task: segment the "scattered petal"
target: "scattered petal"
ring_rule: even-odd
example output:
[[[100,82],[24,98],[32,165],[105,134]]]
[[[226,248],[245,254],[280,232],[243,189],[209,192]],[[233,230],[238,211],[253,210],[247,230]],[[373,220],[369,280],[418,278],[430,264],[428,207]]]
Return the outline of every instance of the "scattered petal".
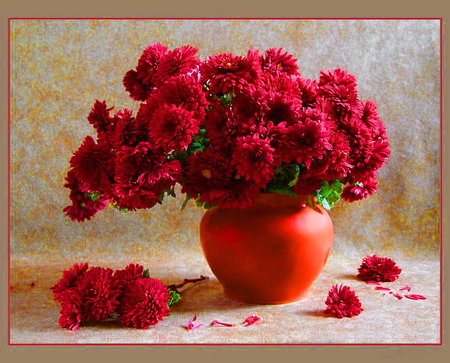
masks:
[[[373,289],[378,290],[390,291],[390,288],[379,286],[378,286]]]
[[[232,327],[236,326],[234,324],[224,323],[217,320],[213,320],[211,323],[211,326],[220,325],[228,327]]]
[[[404,295],[404,297],[405,297],[412,300],[426,300],[427,298],[421,295],[415,294],[410,294],[408,295]]]
[[[392,294],[398,299],[399,299],[399,300],[403,298],[403,296],[397,293]]]
[[[252,325],[258,321],[259,321],[263,320],[254,314],[252,314],[252,315],[248,317],[244,320],[242,324],[248,326]]]
[[[401,288],[400,287],[399,291],[405,291],[405,290],[409,292],[411,291],[411,287],[409,286],[405,286]]]
[[[383,296],[385,296],[393,294],[393,293],[394,292],[390,291],[383,294]]]
[[[186,327],[185,328],[189,331],[193,330],[194,329],[198,328],[204,325],[203,323],[198,323],[194,324],[194,323],[197,319],[197,317],[195,314],[194,317],[188,321],[188,323]]]

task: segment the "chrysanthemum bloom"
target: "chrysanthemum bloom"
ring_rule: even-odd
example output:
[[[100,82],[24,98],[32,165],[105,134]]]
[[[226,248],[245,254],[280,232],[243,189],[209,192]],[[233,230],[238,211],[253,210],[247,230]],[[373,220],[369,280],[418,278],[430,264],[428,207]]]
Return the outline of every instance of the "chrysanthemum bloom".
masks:
[[[175,50],[170,51],[161,58],[157,69],[156,74],[155,82],[158,87],[162,85],[172,77],[175,76],[186,73],[189,73],[195,70],[198,66],[200,62],[199,58],[195,56],[197,49],[189,45],[185,45],[174,49]]]
[[[271,179],[275,171],[275,164],[273,155],[274,150],[270,145],[270,141],[267,139],[262,139],[259,134],[245,136],[237,139],[233,156],[233,163],[236,167],[237,173],[248,180],[252,180],[257,184],[262,187]]]
[[[66,328],[72,331],[77,330],[81,323],[83,318],[83,313],[82,300],[80,295],[76,292],[71,292],[73,293],[66,294],[61,306],[60,315],[58,322],[61,328]]]
[[[263,91],[270,92],[286,94],[301,101],[302,93],[299,87],[299,82],[298,80],[299,76],[292,76],[281,73],[272,74],[270,73],[262,73],[260,87],[265,90]]]
[[[248,83],[253,84],[257,82],[257,79],[251,79],[250,75],[254,73],[255,64],[252,60],[250,61],[244,57],[231,54],[220,54],[218,55],[210,56],[206,61],[201,64],[200,68],[202,76],[202,82],[207,83],[211,92],[218,94],[227,93],[238,93],[235,91],[248,87]]]
[[[201,194],[201,200],[212,205],[217,204],[217,199],[226,192],[226,188],[232,175],[233,171],[230,161],[226,156],[221,153],[217,152],[210,147],[203,152],[199,152],[190,155],[187,161],[185,170],[186,170],[185,180],[181,181],[182,187],[182,193],[186,193],[195,199]]]
[[[345,186],[341,195],[341,198],[349,202],[359,201],[375,193],[378,188],[378,183],[374,180],[368,180],[363,183],[359,182],[352,184],[354,185],[349,185]]]
[[[304,121],[292,126],[288,127],[286,135],[286,146],[288,158],[283,161],[290,162],[295,159],[299,164],[304,163],[308,169],[313,158],[320,158],[332,147],[328,140],[329,134],[328,130],[325,129],[322,122],[318,122],[307,117],[306,117]]]
[[[136,183],[130,179],[127,179],[116,177],[117,182],[114,186],[115,198],[117,205],[120,209],[125,209],[129,211],[134,211],[137,209],[149,209],[156,205],[158,201],[159,193],[145,185]]]
[[[142,329],[147,329],[151,326],[156,324],[161,321],[166,317],[170,315],[168,305],[170,298],[167,287],[159,280],[151,278],[144,278],[130,282],[124,295],[120,306],[118,310],[119,314],[119,321],[126,326]]]
[[[329,292],[328,296],[325,302],[327,306],[326,310],[323,312],[326,314],[331,314],[339,318],[348,317],[352,317],[360,314],[364,310],[361,306],[360,301],[353,290],[351,290],[349,286],[345,286],[341,284],[340,286],[336,285],[333,285]]]
[[[117,279],[113,275],[113,270],[100,267],[91,267],[78,282],[77,285],[76,292],[80,295],[82,303],[82,314],[86,319],[94,321],[100,321],[109,317],[115,310],[119,303],[117,299],[121,292]]]
[[[111,151],[109,145],[105,143],[96,143],[92,137],[87,135],[82,144],[74,154],[70,160],[70,164],[77,179],[87,187],[85,191],[96,192],[100,192],[105,185],[109,184],[108,171],[109,160],[115,156]]]
[[[207,116],[204,121],[204,125],[207,138],[212,146],[219,149],[226,149],[237,136],[240,126],[233,111],[229,108],[225,108],[220,106],[215,105],[207,112]]]
[[[123,79],[123,84],[126,90],[129,94],[131,98],[137,101],[145,101],[149,97],[150,93],[147,86],[143,82],[139,77],[137,71],[133,70],[129,70],[125,75]]]
[[[148,90],[151,91],[155,85],[156,76],[156,72],[158,68],[160,61],[163,56],[167,54],[168,48],[159,43],[155,43],[148,46],[143,52],[141,56],[138,61],[138,66],[137,64],[136,70],[138,77],[142,82],[142,83],[146,85]]]
[[[53,286],[51,288],[54,295],[54,300],[61,302],[64,300],[67,291],[71,291],[76,286],[77,280],[85,274],[88,268],[88,263],[82,264],[74,264],[73,267],[68,270],[63,271],[63,277]]]
[[[116,150],[120,150],[124,146],[135,146],[142,141],[148,141],[149,126],[147,122],[143,119],[139,113],[135,118],[130,110],[125,109],[116,113],[114,117],[114,121],[115,125],[113,130],[108,133],[111,143]]]
[[[156,147],[162,148],[165,152],[178,151],[183,151],[191,142],[193,137],[199,130],[199,121],[194,118],[194,112],[186,110],[185,108],[174,105],[163,104],[160,108],[156,110],[150,123],[150,139]]]
[[[273,73],[285,73],[289,75],[298,74],[298,67],[296,63],[297,61],[292,55],[287,52],[283,52],[283,48],[275,49],[277,48],[272,48],[265,51],[264,57],[262,57],[261,62],[261,66],[263,71]]]
[[[321,71],[320,74],[319,86],[327,85],[328,84],[341,85],[345,86],[349,89],[353,89],[356,88],[356,80],[355,76],[351,75],[346,71],[339,68],[337,69],[325,71]]]
[[[390,282],[395,281],[398,279],[402,269],[397,266],[394,260],[373,255],[374,256],[366,256],[363,260],[362,264],[358,269],[359,272],[357,276],[360,279],[364,281],[377,281]]]
[[[105,208],[109,200],[107,196],[100,196],[94,200],[85,192],[89,191],[89,187],[79,181],[75,174],[75,172],[72,168],[68,173],[66,179],[67,183],[63,187],[69,188],[70,192],[69,196],[73,204],[62,209],[68,217],[69,216],[71,220],[81,222],[87,219],[88,220],[100,210]]]
[[[314,80],[306,79],[302,77],[298,77],[296,78],[301,94],[301,98],[303,107],[309,107],[314,104],[315,101],[318,94],[317,90],[318,90],[317,82]]]
[[[206,110],[209,104],[205,94],[200,83],[191,75],[182,74],[171,78],[160,87],[147,101],[152,109],[156,111],[162,104],[165,104],[179,106],[194,113],[192,117],[200,121],[204,119]]]
[[[275,126],[282,122],[286,122],[288,126],[294,125],[298,121],[301,108],[302,104],[300,99],[295,98],[288,94],[284,93],[277,93],[269,91],[264,98],[264,102],[266,107],[266,111],[264,115],[264,120],[266,123],[272,121]]]
[[[96,100],[93,107],[90,112],[87,118],[88,120],[98,132],[99,136],[103,133],[107,132],[111,123],[112,119],[109,114],[113,107],[108,108],[105,101],[101,102]]]
[[[129,264],[128,266],[121,270],[116,270],[114,274],[114,275],[117,279],[119,285],[122,289],[129,285],[129,283],[138,279],[144,278],[143,274],[144,268],[142,265],[136,264]]]

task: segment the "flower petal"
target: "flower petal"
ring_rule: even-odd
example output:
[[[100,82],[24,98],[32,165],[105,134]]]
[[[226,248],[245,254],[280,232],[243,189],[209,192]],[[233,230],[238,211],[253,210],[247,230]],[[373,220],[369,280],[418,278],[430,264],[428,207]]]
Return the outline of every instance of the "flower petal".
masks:
[[[254,314],[252,314],[252,315],[248,317],[244,320],[242,324],[248,326],[252,325],[258,321],[263,320]]]
[[[232,327],[236,326],[234,324],[224,323],[217,320],[213,320],[211,323],[211,326],[220,325],[228,327]]]
[[[188,321],[188,323],[186,327],[185,328],[189,331],[193,330],[194,329],[198,328],[204,325],[203,323],[199,323],[195,324],[193,323],[197,320],[197,316],[195,314],[194,317]]]
[[[410,294],[408,295],[404,295],[404,297],[405,297],[412,300],[426,300],[427,298],[421,295],[415,294]]]

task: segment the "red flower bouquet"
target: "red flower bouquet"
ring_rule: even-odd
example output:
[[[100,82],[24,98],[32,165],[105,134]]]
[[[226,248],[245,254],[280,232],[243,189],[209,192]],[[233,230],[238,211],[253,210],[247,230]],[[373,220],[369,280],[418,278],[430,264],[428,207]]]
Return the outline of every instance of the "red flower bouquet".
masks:
[[[96,137],[87,136],[71,159],[65,186],[70,189],[71,205],[63,210],[73,220],[84,221],[109,204],[123,210],[147,209],[162,201],[166,195],[175,196],[174,187],[179,183],[187,201],[194,198],[198,206],[209,208],[213,206],[243,208],[250,206],[258,193],[271,193],[312,195],[328,210],[341,198],[350,202],[366,198],[377,190],[377,171],[385,164],[390,152],[385,126],[378,116],[374,101],[359,101],[355,76],[341,69],[322,72],[318,81],[302,78],[294,57],[281,49],[269,49],[262,54],[257,50],[249,50],[245,56],[226,54],[213,55],[204,60],[197,58],[195,47],[184,46],[171,50],[159,43],[148,46],[139,58],[136,69],[125,73],[123,83],[131,98],[140,102],[137,112],[126,109],[113,113],[105,102],[96,101],[87,118],[96,130]]]

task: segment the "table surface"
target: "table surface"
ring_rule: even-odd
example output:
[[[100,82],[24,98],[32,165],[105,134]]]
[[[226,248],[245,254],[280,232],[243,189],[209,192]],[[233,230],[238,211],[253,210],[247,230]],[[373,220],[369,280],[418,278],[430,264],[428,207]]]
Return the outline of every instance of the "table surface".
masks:
[[[357,279],[356,275],[361,259],[332,255],[322,273],[313,285],[305,299],[294,303],[279,305],[253,305],[233,301],[224,295],[221,286],[201,256],[192,257],[180,264],[165,258],[150,257],[142,265],[152,266],[153,276],[168,284],[181,282],[185,278],[195,278],[206,274],[210,279],[199,283],[186,285],[181,291],[182,300],[172,307],[171,316],[146,331],[122,326],[113,320],[81,326],[78,330],[73,332],[60,328],[58,324],[60,305],[55,302],[50,288],[62,277],[62,271],[73,266],[67,261],[54,262],[47,260],[12,260],[10,273],[10,344],[68,344],[113,344],[169,344],[173,345],[190,344],[249,344],[253,345],[286,344],[440,344],[440,262],[438,258],[422,260],[398,255],[395,260],[403,270],[398,281],[382,284],[395,292],[406,285],[411,287],[411,293],[423,295],[427,300],[397,299]],[[323,315],[328,290],[336,283],[350,286],[360,298],[364,311],[356,317],[340,319]],[[98,259],[94,261],[88,261],[90,266],[110,267],[114,269],[124,268],[131,261],[122,255],[123,260]],[[186,324],[195,314],[198,318],[196,322],[203,323],[202,327],[189,331],[185,329]],[[251,314],[255,314],[263,320],[250,326],[239,324]],[[211,326],[213,319],[237,325],[235,327]]]

